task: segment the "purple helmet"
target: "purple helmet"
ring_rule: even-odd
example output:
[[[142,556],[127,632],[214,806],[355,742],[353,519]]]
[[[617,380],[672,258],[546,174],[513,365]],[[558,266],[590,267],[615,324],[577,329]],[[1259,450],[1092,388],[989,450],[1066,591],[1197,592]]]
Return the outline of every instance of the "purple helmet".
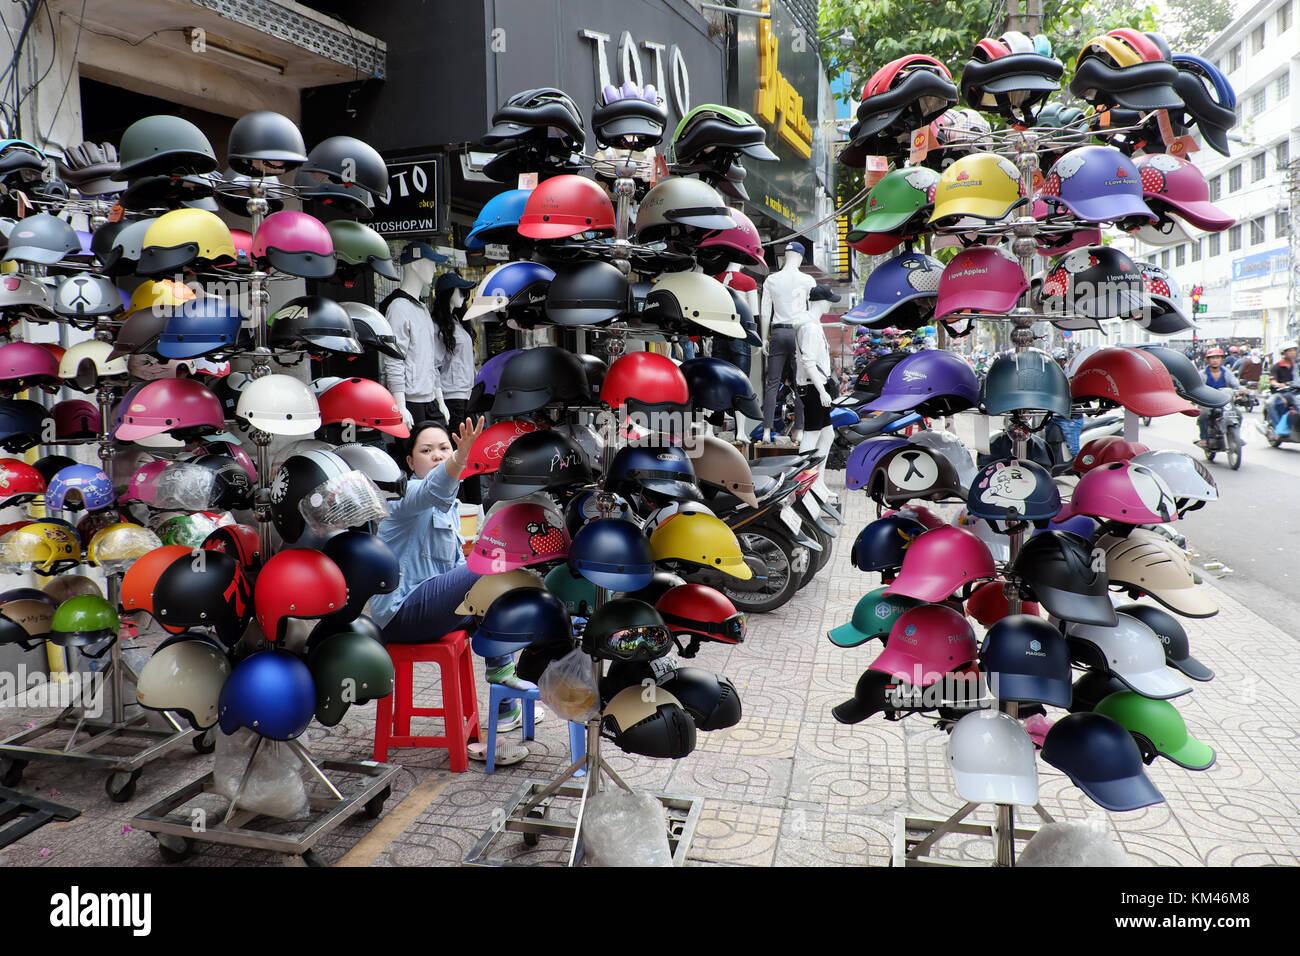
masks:
[[[935,301],[944,266],[939,260],[920,253],[907,252],[888,260],[871,272],[864,285],[861,302],[841,318],[846,323],[877,326],[887,319],[893,324],[908,328],[916,328],[928,321],[934,310]]]
[[[471,413],[490,411],[493,397],[496,393],[502,372],[510,360],[523,350],[511,349],[492,357],[485,362],[476,376],[468,408]]]
[[[854,490],[868,487],[870,478],[876,466],[889,452],[909,444],[908,440],[896,438],[874,438],[861,442],[853,448],[846,465],[846,487]]]
[[[111,479],[99,467],[83,464],[76,464],[62,469],[53,476],[46,491],[46,503],[48,507],[60,510],[98,510],[112,505],[115,500]]]
[[[885,411],[915,411],[926,416],[948,415],[977,405],[979,398],[979,382],[972,368],[964,360],[949,352],[931,349],[914,353],[901,361],[890,370],[879,398],[867,405],[867,409]]]
[[[1157,218],[1143,200],[1142,181],[1137,167],[1132,160],[1117,149],[1108,146],[1090,145],[1070,150],[1052,165],[1040,194],[1041,199],[1051,204],[1065,206],[1077,218],[1091,222],[1122,221],[1137,217],[1137,225]]]

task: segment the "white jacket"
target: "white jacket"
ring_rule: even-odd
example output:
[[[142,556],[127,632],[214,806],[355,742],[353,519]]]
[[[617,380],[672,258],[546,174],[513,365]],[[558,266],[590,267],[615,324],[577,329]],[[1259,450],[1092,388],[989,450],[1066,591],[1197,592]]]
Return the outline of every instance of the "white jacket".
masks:
[[[831,360],[828,342],[819,321],[808,320],[799,324],[796,330],[796,384],[800,386],[819,384],[824,386],[831,369]]]
[[[399,346],[405,353],[405,363],[385,364],[386,377],[391,377],[387,384],[390,391],[404,394],[410,402],[433,402],[440,386],[437,360],[435,354],[437,332],[428,309],[403,296],[398,296],[388,306],[386,317],[392,327]]]
[[[460,321],[455,322],[454,347],[452,354],[448,357],[440,334],[435,333],[434,341],[435,351],[434,359],[440,378],[440,384],[445,400],[461,399],[468,400],[473,387],[476,371],[474,365],[473,341],[468,331]]]

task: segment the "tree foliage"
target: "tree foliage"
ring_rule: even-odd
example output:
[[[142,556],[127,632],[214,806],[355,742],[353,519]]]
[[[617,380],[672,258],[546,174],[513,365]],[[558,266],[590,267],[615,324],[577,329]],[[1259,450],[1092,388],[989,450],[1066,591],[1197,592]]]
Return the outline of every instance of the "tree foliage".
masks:
[[[1226,29],[1233,19],[1234,6],[1231,0],[1165,0],[1170,15],[1164,25],[1166,36],[1175,52],[1200,54],[1217,34]]]

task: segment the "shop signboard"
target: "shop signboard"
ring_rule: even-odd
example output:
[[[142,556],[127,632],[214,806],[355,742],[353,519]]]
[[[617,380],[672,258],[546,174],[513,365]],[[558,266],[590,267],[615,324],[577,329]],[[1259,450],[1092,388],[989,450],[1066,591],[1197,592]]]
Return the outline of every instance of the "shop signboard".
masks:
[[[816,159],[823,159],[828,151],[818,150],[821,156],[813,157],[817,127],[821,69],[813,38],[796,22],[781,0],[739,0],[738,8],[771,15],[769,20],[738,16],[736,99],[734,105],[751,113],[768,132],[767,145],[779,156],[776,162],[746,161],[745,187],[758,211],[800,233],[816,221],[815,208],[818,180]]]
[[[1232,280],[1233,284],[1267,282],[1276,276],[1285,279],[1290,259],[1289,247],[1280,248],[1237,258],[1232,263]]]
[[[396,159],[385,158],[389,173],[390,197],[387,203],[376,200],[373,220],[368,224],[381,234],[388,237],[426,237],[436,235],[443,230],[446,218],[443,206],[445,201],[440,191],[443,186],[443,164],[445,157],[439,154],[412,158]]]

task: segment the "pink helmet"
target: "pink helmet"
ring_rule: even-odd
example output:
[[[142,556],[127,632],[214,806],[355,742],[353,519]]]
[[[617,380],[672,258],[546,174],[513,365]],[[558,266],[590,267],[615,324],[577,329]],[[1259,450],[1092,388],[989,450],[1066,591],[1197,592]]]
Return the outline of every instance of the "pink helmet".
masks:
[[[56,404],[52,410],[58,440],[71,440],[94,437],[98,437],[102,422],[101,414],[94,404],[84,399],[70,399]]]
[[[710,232],[699,244],[698,248],[724,247],[736,253],[736,261],[755,267],[764,274],[768,271],[758,231],[751,219],[738,209],[729,209],[728,214],[736,224],[732,228]]]
[[[928,602],[942,602],[963,586],[977,581],[997,577],[996,567],[988,546],[972,532],[953,526],[946,526],[924,533],[915,538],[904,554],[904,561],[899,575],[884,593],[901,595]]]
[[[961,251],[949,261],[939,280],[934,318],[941,319],[958,312],[970,312],[1005,313],[1014,308],[1021,294],[1028,290],[1028,283],[1018,260],[997,247],[979,247]]]
[[[966,617],[948,605],[931,604],[912,608],[902,613],[891,627],[884,650],[869,666],[870,670],[880,671],[918,687],[930,686],[946,675],[978,659],[978,647],[972,627]]]
[[[253,259],[252,251],[253,237],[248,231],[237,229],[230,229],[231,237],[236,250],[238,265],[243,266],[251,266]]]
[[[155,460],[147,463],[138,468],[132,476],[125,491],[119,497],[119,504],[131,501],[140,501],[148,505],[153,505],[156,501],[158,479],[161,473],[172,462],[165,460]]]
[[[496,573],[565,558],[570,544],[570,538],[562,517],[554,511],[532,502],[519,502],[501,508],[488,516],[468,558],[468,569],[479,574]]]
[[[0,346],[0,385],[6,392],[51,384],[58,381],[58,360],[51,351],[39,345],[23,342],[11,342]]]
[[[336,264],[332,237],[323,223],[307,213],[286,210],[270,214],[263,222],[253,238],[251,253],[258,265],[269,264],[282,272],[305,278],[326,278],[334,273]]]
[[[1191,162],[1180,157],[1159,153],[1139,156],[1135,161],[1139,171],[1144,198],[1157,200],[1152,208],[1157,208],[1162,203],[1193,226],[1206,231],[1221,231],[1230,227],[1236,220],[1209,201],[1209,187],[1201,171]]]
[[[248,473],[253,482],[257,483],[257,470],[252,460],[245,450],[236,442],[224,441],[226,442],[214,442],[206,446],[205,452],[212,454],[225,454],[231,457]]]
[[[1148,467],[1128,461],[1113,461],[1090,470],[1081,477],[1075,488],[1070,501],[1053,520],[1058,523],[1074,515],[1081,515],[1133,525],[1171,522],[1178,516],[1174,494],[1163,479]]]
[[[203,385],[192,379],[168,378],[147,383],[128,402],[124,400],[123,421],[116,429],[114,437],[122,441],[134,441],[168,432],[175,437],[184,437],[223,430],[224,424],[223,410],[219,399]]]
[[[884,512],[881,517],[896,514],[914,518],[929,530],[944,527],[948,524],[932,511],[924,506],[910,502],[901,508]]]

